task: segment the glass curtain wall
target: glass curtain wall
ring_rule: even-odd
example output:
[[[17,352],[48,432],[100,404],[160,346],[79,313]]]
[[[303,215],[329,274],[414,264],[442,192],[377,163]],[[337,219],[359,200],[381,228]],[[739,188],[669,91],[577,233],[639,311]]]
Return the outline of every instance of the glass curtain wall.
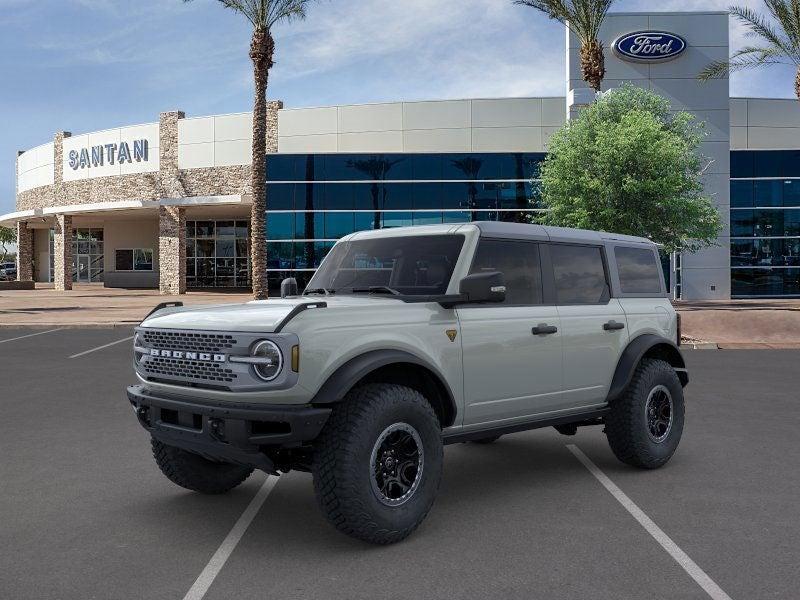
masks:
[[[205,220],[203,221],[187,221],[186,243],[187,287],[195,288],[224,287],[251,287],[250,268],[250,228],[248,220]]]
[[[731,151],[731,272],[733,297],[800,296],[800,150],[785,151]]]
[[[267,208],[268,271],[270,291],[277,291],[283,277],[296,277],[301,290],[337,239],[356,231],[428,224],[459,223],[482,220],[529,222],[532,215],[540,210],[536,179],[545,153],[470,153],[466,154],[280,154],[267,156]]]

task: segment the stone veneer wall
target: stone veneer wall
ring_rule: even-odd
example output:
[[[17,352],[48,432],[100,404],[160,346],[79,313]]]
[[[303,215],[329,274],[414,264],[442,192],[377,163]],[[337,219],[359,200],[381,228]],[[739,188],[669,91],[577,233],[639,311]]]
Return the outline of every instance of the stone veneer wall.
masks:
[[[159,137],[160,169],[159,173],[148,173],[101,177],[63,183],[62,159],[63,139],[70,136],[70,132],[58,132],[54,138],[55,163],[54,168],[54,185],[40,187],[18,193],[16,205],[19,211],[63,205],[74,205],[122,200],[153,200],[194,196],[249,194],[251,189],[250,174],[250,165],[240,165],[179,170],[177,165],[178,141],[178,120],[185,116],[181,110],[161,113],[159,121]],[[273,153],[278,151],[278,110],[284,106],[281,101],[269,101],[267,113],[267,152]]]
[[[17,193],[17,207],[19,211],[65,205],[73,205],[126,200],[153,200],[199,196],[251,194],[251,165],[240,165],[182,170],[178,169],[178,121],[185,117],[182,111],[172,111],[159,114],[159,172],[102,177],[67,182],[63,182],[63,139],[71,136],[70,132],[58,132],[54,138],[54,184]],[[186,290],[185,237],[185,209],[174,207],[159,207],[159,261],[160,291],[165,294],[182,294]],[[56,289],[71,289],[72,249],[71,239],[72,225],[71,217],[60,215],[56,218],[55,257],[55,275]],[[267,152],[274,153],[278,151],[278,110],[284,106],[281,101],[269,101],[267,108]],[[25,274],[32,280],[33,241],[30,235],[30,245],[20,245],[18,277]]]
[[[22,222],[17,223],[17,281],[33,281],[33,230],[26,225],[28,224]]]
[[[73,247],[72,240],[73,236],[72,219],[71,215],[57,215],[55,220],[54,237],[54,279],[55,289],[59,291],[71,290],[73,285],[72,276],[72,251]]]
[[[159,287],[161,294],[168,294],[173,295],[186,293],[186,228],[185,209],[179,207],[159,206]]]

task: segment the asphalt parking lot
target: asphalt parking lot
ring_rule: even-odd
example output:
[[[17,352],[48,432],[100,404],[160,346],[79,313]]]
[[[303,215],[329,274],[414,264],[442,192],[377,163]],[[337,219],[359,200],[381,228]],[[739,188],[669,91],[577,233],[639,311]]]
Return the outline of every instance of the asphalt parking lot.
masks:
[[[687,420],[683,441],[673,460],[661,470],[645,473],[620,464],[614,458],[599,427],[580,430],[576,437],[563,437],[551,429],[510,435],[490,446],[464,444],[447,447],[441,493],[425,524],[407,541],[391,547],[373,547],[340,535],[325,522],[316,507],[310,475],[295,472],[281,476],[206,592],[205,598],[347,599],[474,598],[552,598],[665,599],[710,597],[575,456],[566,444],[574,444],[725,593],[733,599],[797,598],[800,587],[800,517],[798,513],[800,445],[800,351],[687,351],[692,384],[687,389]],[[184,598],[265,480],[259,473],[225,497],[205,497],[177,488],[159,473],[151,457],[147,436],[137,423],[123,392],[131,377],[129,329],[48,331],[2,329],[0,333],[0,448],[0,598]]]

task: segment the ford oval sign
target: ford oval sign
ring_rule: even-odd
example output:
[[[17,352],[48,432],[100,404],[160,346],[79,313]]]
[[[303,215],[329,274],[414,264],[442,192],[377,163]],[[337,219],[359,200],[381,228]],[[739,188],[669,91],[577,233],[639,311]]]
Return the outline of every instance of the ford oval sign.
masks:
[[[653,31],[646,31],[626,34],[618,38],[613,45],[614,52],[623,59],[638,62],[655,62],[671,60],[677,57],[685,51],[687,44],[683,38],[672,33]]]

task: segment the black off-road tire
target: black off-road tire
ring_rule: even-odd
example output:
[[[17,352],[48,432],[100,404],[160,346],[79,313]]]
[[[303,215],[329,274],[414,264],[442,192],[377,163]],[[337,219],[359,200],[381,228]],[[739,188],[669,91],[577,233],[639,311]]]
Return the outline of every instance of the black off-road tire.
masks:
[[[191,452],[172,446],[151,438],[152,449],[155,460],[162,473],[171,481],[177,485],[187,489],[205,494],[220,494],[228,492],[246,480],[253,471],[252,468],[229,463],[211,461]]]
[[[684,424],[685,409],[682,385],[673,367],[663,360],[651,359],[643,359],[638,366],[630,383],[624,394],[612,404],[610,413],[605,418],[605,430],[610,447],[617,458],[624,463],[640,468],[651,469],[659,468],[669,461],[676,450],[682,435]],[[652,393],[662,393],[666,389],[671,397],[671,424],[660,441],[656,442],[649,432],[647,409],[648,399]]]
[[[472,440],[471,439],[472,443],[481,444],[486,445],[484,444],[489,444],[493,443],[498,440],[503,436],[501,435],[488,436],[488,437]]]
[[[440,484],[443,458],[443,448],[440,423],[429,402],[418,391],[399,385],[378,383],[365,385],[352,390],[342,402],[336,405],[315,446],[312,466],[315,494],[324,516],[341,532],[370,543],[387,544],[398,542],[412,533],[426,517],[432,506]],[[374,449],[383,448],[378,443],[383,433],[399,424],[406,424],[415,430],[422,445],[422,468],[404,503],[389,507],[379,497],[381,492],[373,488],[372,455]]]

